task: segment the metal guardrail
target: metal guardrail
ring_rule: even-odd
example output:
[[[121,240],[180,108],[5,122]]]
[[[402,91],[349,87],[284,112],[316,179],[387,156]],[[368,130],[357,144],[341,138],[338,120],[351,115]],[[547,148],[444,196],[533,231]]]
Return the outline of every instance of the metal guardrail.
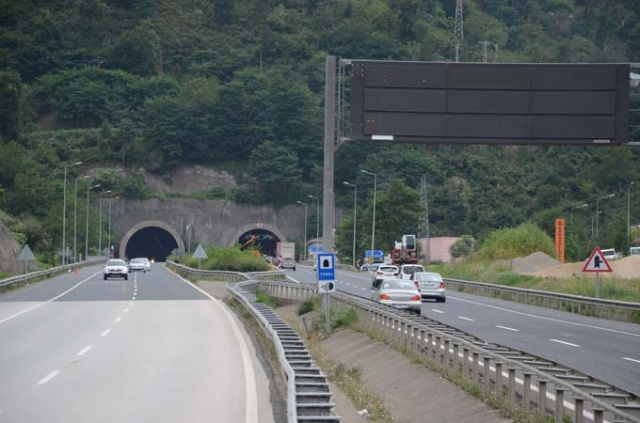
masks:
[[[440,366],[461,375],[466,381],[480,385],[485,398],[506,401],[511,409],[543,415],[554,415],[555,422],[562,423],[566,414],[575,422],[589,420],[599,423],[606,422],[625,422],[640,423],[640,400],[636,396],[549,361],[494,344],[488,344],[472,337],[466,338],[459,332],[442,324],[411,313],[376,304],[368,300],[342,293],[331,294],[332,306],[353,307],[366,333],[395,346],[400,350],[423,356]],[[290,290],[309,288],[304,286],[279,282],[262,281],[259,286],[275,298],[288,297]]]
[[[640,322],[640,303],[627,302],[593,298],[581,296],[505,286],[493,284],[444,278],[449,290],[502,299],[522,303],[556,309],[584,315],[622,321]]]
[[[31,272],[25,274],[3,279],[0,280],[0,289],[10,285],[24,282],[40,280],[46,278],[75,269],[77,267],[82,267],[95,264],[104,263],[103,259],[96,259],[77,263]]]

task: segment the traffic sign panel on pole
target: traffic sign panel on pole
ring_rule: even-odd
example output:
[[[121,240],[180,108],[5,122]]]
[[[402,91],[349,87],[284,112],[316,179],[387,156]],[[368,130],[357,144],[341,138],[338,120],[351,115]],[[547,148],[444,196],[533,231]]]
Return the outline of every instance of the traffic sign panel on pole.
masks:
[[[596,246],[588,259],[585,264],[582,270],[584,272],[590,272],[594,273],[605,272],[612,272],[612,269],[598,246]]]

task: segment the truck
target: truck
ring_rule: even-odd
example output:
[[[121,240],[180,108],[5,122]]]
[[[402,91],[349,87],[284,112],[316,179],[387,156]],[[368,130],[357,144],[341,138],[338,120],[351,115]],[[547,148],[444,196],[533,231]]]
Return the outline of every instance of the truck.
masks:
[[[280,262],[285,258],[292,258],[295,262],[295,243],[291,242],[277,242],[276,258],[276,262]]]
[[[417,247],[415,235],[402,235],[400,242],[396,241],[394,247],[391,251],[390,256],[392,263],[397,266],[400,266],[404,264],[417,264],[419,260],[418,248]]]

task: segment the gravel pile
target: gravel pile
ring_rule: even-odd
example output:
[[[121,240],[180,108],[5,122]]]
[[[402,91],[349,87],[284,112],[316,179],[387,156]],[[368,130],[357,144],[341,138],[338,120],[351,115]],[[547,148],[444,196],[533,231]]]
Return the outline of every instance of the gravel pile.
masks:
[[[512,259],[511,268],[514,273],[526,275],[534,274],[534,273],[557,266],[561,263],[543,252],[536,252],[528,256]]]

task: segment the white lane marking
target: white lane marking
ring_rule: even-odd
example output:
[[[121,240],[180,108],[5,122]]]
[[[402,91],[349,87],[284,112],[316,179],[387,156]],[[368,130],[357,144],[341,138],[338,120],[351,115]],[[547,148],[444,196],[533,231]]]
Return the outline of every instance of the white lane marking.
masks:
[[[627,357],[623,357],[624,360],[633,361],[631,362],[639,363],[640,365],[640,360],[634,359]]]
[[[125,313],[126,313],[130,310],[127,308],[122,311]]]
[[[108,329],[104,331],[99,335],[102,337],[106,337],[111,331],[111,329]]]
[[[519,332],[519,329],[512,328],[498,325],[494,326],[497,328],[513,331],[516,332]]]
[[[135,303],[132,301],[131,301],[129,302],[129,306],[131,306]]]
[[[42,302],[31,307],[26,309],[0,320],[0,324],[4,323],[10,320],[23,314],[38,308],[43,305],[54,301],[70,292],[90,279],[102,271],[99,271],[79,282],[75,285],[62,293],[48,300]]]
[[[529,313],[522,312],[502,307],[482,303],[474,301],[468,300],[453,296],[448,296],[448,298],[476,305],[508,312],[524,316],[545,320],[577,326],[606,331],[640,338],[640,333],[634,333],[613,329],[587,324],[562,320],[554,318],[536,315]]]
[[[135,294],[132,298],[132,300],[135,300],[136,298]]]
[[[471,318],[469,318],[462,316],[458,316],[458,318],[464,320],[474,322],[475,320]]]
[[[443,311],[436,309],[431,309],[431,311],[442,314],[444,314],[444,311]]]
[[[554,342],[570,346],[575,347],[580,347],[580,345],[575,344],[560,340],[554,339],[549,339],[553,342]]]
[[[162,267],[168,272],[172,274],[213,301],[213,303],[219,306],[224,313],[235,335],[242,355],[245,379],[245,396],[246,400],[245,407],[245,423],[258,423],[257,390],[257,385],[255,373],[252,360],[247,345],[237,324],[227,307],[218,300],[199,287],[194,285],[187,280],[171,272],[166,267]]]
[[[90,346],[88,346],[84,348],[79,352],[78,351],[77,356],[81,356],[85,355],[88,351],[92,349],[92,347]]]
[[[122,321],[122,317],[117,317],[119,318],[115,319],[115,323],[120,323],[118,322]]]
[[[54,371],[53,371],[48,375],[39,381],[38,380],[38,384],[42,385],[45,384],[55,377],[60,373],[60,370],[56,370]]]

